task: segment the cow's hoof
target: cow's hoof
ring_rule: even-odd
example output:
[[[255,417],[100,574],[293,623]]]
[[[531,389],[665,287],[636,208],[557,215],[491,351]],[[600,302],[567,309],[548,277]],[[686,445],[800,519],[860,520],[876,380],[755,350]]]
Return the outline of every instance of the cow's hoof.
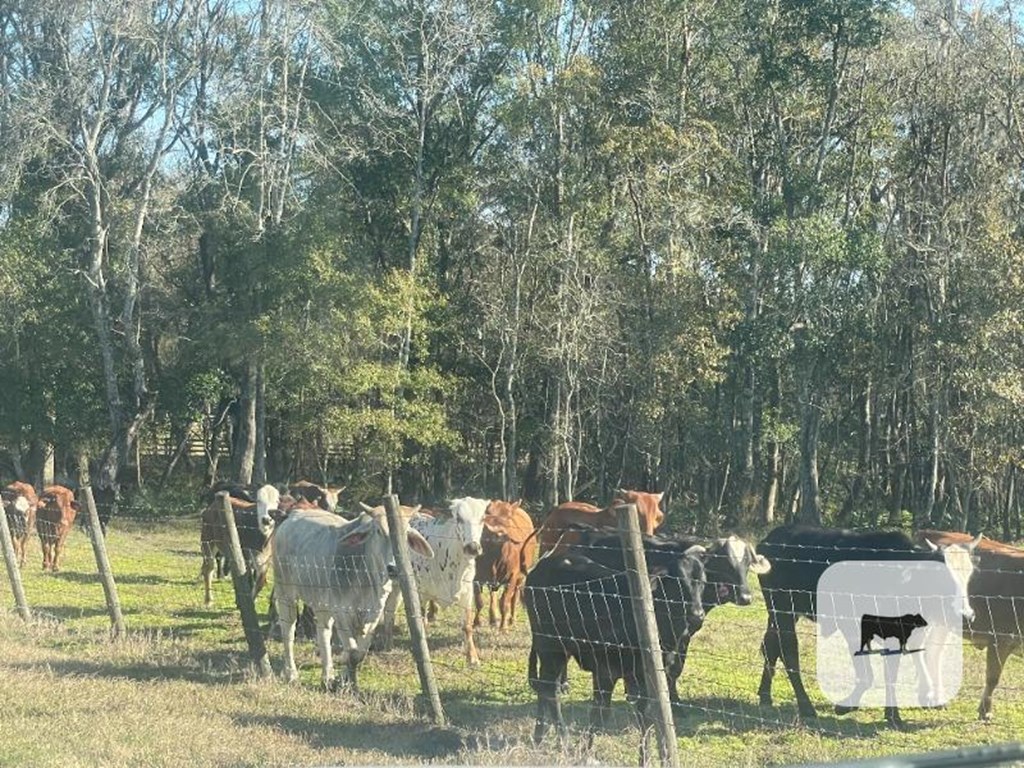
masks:
[[[835,705],[834,710],[835,714],[840,716],[845,715],[858,710],[860,708],[855,706],[843,705]]]
[[[772,696],[768,695],[761,695],[759,698],[759,706],[763,708],[769,708],[773,706]]]
[[[802,719],[810,719],[812,720],[817,718],[817,713],[813,706],[799,706],[798,709],[799,714]]]
[[[468,659],[468,664],[472,667],[476,667],[480,666],[480,660],[477,656],[472,658]]]
[[[535,726],[533,734],[533,741],[535,745],[539,745],[541,743],[549,728],[548,724],[537,722]]]

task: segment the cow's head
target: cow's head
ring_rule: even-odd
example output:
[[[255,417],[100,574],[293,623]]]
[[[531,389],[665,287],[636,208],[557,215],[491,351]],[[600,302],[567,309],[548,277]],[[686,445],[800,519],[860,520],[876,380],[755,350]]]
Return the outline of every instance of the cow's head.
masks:
[[[763,555],[757,554],[753,546],[733,534],[728,537],[716,540],[709,549],[705,561],[708,577],[708,588],[705,593],[705,605],[710,606],[733,602],[742,607],[753,602],[747,579],[750,572],[760,575],[770,571],[771,565]]]
[[[663,572],[657,568],[649,572],[652,582],[652,590],[660,591],[657,583],[660,577],[670,577],[671,582],[664,587],[665,591],[661,599],[674,603],[681,601],[685,604],[687,623],[691,631],[695,631],[703,622],[705,615],[703,596],[706,587],[707,577],[703,561],[708,552],[702,545],[693,545],[672,559]]]
[[[470,497],[466,497],[452,500],[449,508],[455,533],[455,537],[462,546],[463,553],[474,558],[482,553],[481,539],[484,528],[484,521],[489,503],[488,500]]]
[[[664,494],[617,489],[613,505],[626,504],[636,504],[641,532],[652,536],[656,530],[663,523],[665,515],[660,506]]]
[[[257,526],[262,533],[267,534],[273,529],[275,523],[272,514],[277,512],[280,506],[281,494],[277,488],[270,484],[262,486],[256,493],[256,502]]]
[[[382,506],[366,510],[345,530],[338,543],[350,549],[358,548],[366,550],[368,560],[373,560],[377,555],[383,559],[387,578],[392,579],[398,576],[393,549],[390,542],[390,530],[386,514]],[[428,541],[415,529],[410,526],[406,528],[406,540],[409,549],[425,558],[434,558],[434,552]]]
[[[926,543],[931,550],[937,552],[941,551],[944,561],[952,576],[957,586],[958,596],[955,607],[956,613],[968,622],[973,621],[975,613],[969,602],[968,584],[975,569],[976,560],[973,552],[983,538],[980,532],[974,540],[966,544],[956,543],[938,545],[926,538]]]

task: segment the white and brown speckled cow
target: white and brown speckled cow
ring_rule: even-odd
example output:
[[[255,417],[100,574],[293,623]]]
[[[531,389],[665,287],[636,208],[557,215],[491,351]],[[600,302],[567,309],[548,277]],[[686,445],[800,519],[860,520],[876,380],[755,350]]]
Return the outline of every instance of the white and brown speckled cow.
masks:
[[[484,519],[490,500],[465,497],[451,500],[447,514],[441,513],[436,516],[420,513],[410,518],[410,526],[419,531],[430,544],[435,554],[431,560],[412,552],[411,559],[422,607],[431,602],[443,606],[458,604],[464,613],[465,650],[467,661],[474,666],[480,662],[473,636],[473,605],[476,558],[482,552],[481,539],[484,528]],[[384,648],[390,646],[400,590],[394,589],[389,596],[382,623]]]

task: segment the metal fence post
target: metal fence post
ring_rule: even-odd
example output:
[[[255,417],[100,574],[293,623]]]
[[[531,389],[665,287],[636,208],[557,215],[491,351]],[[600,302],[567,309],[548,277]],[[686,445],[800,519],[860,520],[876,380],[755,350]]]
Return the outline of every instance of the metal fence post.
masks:
[[[12,590],[18,611],[22,618],[27,621],[31,618],[31,614],[27,602],[18,565],[6,512],[0,504],[0,539],[2,544],[3,554]]]
[[[260,630],[252,593],[252,580],[248,574],[235,522],[234,513],[228,493],[223,491],[217,494],[221,497],[224,526],[226,530],[230,547],[229,557],[236,603],[241,615],[244,633],[251,656],[260,677],[271,677],[272,671],[263,636]]]
[[[620,539],[622,543],[630,588],[632,609],[639,636],[649,706],[654,705],[653,719],[659,742],[659,752],[662,765],[679,768],[678,748],[653,600],[636,508],[633,504],[615,507]],[[643,748],[646,744],[648,735],[645,731],[641,736]]]
[[[118,594],[108,556],[96,506],[91,486],[86,484],[82,489],[86,504],[90,527],[90,537],[98,570],[111,620],[113,636],[117,638],[123,637],[126,631]]]
[[[445,718],[435,680],[423,623],[418,591],[414,576],[406,538],[407,522],[401,513],[397,495],[391,494],[384,497],[383,502],[387,516],[392,547],[405,607],[405,612],[420,680],[422,693],[428,698],[433,721],[439,725],[444,725]]]

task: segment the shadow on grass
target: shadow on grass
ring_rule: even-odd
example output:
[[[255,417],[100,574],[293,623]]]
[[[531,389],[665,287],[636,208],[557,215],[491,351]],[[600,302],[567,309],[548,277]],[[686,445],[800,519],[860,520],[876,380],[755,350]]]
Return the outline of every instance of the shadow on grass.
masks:
[[[682,736],[695,735],[699,731],[702,736],[733,735],[754,732],[792,732],[795,728],[825,736],[852,738],[871,738],[894,731],[885,722],[883,709],[865,709],[867,716],[876,718],[867,723],[853,715],[834,716],[830,707],[818,707],[818,716],[814,718],[801,718],[795,704],[788,704],[766,707],[725,697],[694,697],[673,705],[673,712],[678,734]],[[932,727],[931,723],[914,721],[914,709],[901,710],[904,720],[903,732],[916,732]]]
[[[48,661],[44,664],[28,663],[14,663],[9,666],[26,670],[45,668],[61,676],[77,676],[132,680],[140,682],[171,680],[208,684],[239,681],[246,678],[246,673],[239,666],[240,657],[238,653],[216,652],[201,652],[192,654],[189,664],[151,664],[136,662],[121,664],[115,662],[101,663],[84,660],[74,660]]]
[[[377,723],[370,720],[353,722],[325,722],[317,719],[292,716],[235,717],[235,722],[242,727],[269,726],[304,740],[313,749],[345,748],[355,750],[374,750],[404,760],[424,760],[441,759],[484,746],[476,736],[457,728],[405,722],[390,724]]]
[[[173,579],[153,575],[119,574],[115,572],[114,577],[115,584],[132,585],[189,585],[193,580],[185,578]],[[92,584],[101,583],[98,573],[67,572],[63,571],[53,575],[56,580],[77,584]]]
[[[105,606],[77,606],[36,604],[30,603],[31,612],[50,617],[61,621],[73,619],[85,619],[103,616],[108,618],[109,612]],[[122,616],[126,618],[139,613],[137,609],[125,608],[122,604],[121,609]]]

